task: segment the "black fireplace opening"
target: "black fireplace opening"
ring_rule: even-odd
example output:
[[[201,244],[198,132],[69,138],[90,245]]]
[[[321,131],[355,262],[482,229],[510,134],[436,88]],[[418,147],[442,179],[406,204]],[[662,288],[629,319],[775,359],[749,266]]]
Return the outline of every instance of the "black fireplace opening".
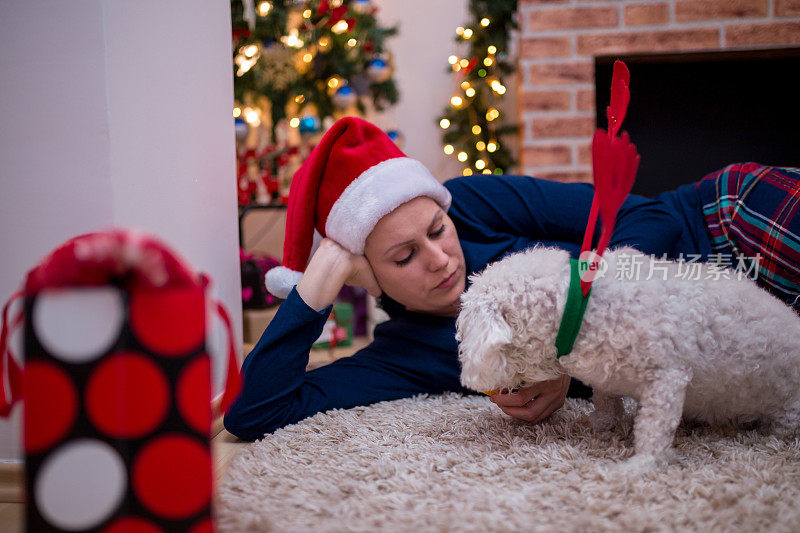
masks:
[[[649,196],[699,180],[704,176],[731,163],[753,161],[769,165],[800,167],[800,47],[775,49],[595,57],[597,126],[607,128],[606,110],[610,97],[610,86],[614,61],[621,58],[628,66],[631,76],[630,88],[631,100],[622,129],[629,133],[641,156],[641,161],[633,193]]]

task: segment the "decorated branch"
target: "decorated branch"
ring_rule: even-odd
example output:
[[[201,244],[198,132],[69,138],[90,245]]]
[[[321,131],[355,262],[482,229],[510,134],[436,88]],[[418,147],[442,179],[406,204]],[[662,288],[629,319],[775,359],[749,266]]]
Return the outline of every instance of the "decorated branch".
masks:
[[[475,173],[502,173],[515,165],[516,161],[504,141],[504,137],[517,134],[517,125],[506,120],[499,108],[507,89],[504,80],[516,70],[508,55],[510,32],[518,27],[514,19],[517,8],[517,0],[469,0],[470,21],[464,26],[457,28],[455,40],[460,51],[449,56],[449,68],[456,81],[454,93],[439,120],[439,124],[443,131],[442,137],[444,153],[456,157],[465,167],[462,174],[467,175]]]

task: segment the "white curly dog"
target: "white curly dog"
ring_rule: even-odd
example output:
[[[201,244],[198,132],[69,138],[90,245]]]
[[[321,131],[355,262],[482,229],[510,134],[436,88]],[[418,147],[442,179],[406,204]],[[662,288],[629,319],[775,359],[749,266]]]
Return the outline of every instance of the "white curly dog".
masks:
[[[478,391],[518,387],[522,384],[553,379],[565,373],[592,387],[595,410],[590,419],[597,430],[612,429],[624,413],[621,397],[632,397],[639,403],[634,424],[635,455],[628,461],[630,466],[649,468],[666,464],[673,459],[673,438],[682,417],[712,424],[757,425],[783,436],[800,434],[800,315],[735,270],[723,270],[717,265],[695,263],[690,276],[685,275],[690,264],[657,260],[632,248],[621,248],[604,254],[608,269],[594,281],[582,325],[571,353],[558,359],[555,342],[568,292],[570,273],[568,252],[556,248],[538,247],[506,257],[470,278],[471,287],[463,294],[457,324],[462,385]],[[636,276],[631,264],[640,270]]]

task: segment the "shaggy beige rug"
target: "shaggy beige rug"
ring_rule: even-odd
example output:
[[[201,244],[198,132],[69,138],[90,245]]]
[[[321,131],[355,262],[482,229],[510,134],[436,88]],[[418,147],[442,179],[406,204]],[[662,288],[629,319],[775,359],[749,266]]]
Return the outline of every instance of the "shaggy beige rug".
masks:
[[[366,407],[323,413],[278,431],[244,448],[231,464],[221,486],[218,524],[220,531],[353,531],[357,532],[502,531],[800,531],[800,440],[788,441],[750,431],[742,432],[682,424],[676,438],[678,462],[663,470],[640,475],[628,474],[616,464],[633,453],[630,424],[612,433],[594,433],[585,421],[591,407],[587,401],[571,400],[543,425],[532,426],[509,418],[486,398],[446,394],[385,402]]]

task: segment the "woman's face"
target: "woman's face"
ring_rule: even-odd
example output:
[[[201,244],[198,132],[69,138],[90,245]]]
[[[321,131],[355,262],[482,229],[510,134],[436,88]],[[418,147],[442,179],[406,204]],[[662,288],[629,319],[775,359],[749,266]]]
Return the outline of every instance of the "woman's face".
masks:
[[[459,298],[465,287],[465,265],[463,253],[452,221],[435,201],[427,197],[418,197],[403,204],[379,220],[365,242],[365,255],[382,290],[390,297],[410,310],[434,314],[456,316],[459,306]]]

